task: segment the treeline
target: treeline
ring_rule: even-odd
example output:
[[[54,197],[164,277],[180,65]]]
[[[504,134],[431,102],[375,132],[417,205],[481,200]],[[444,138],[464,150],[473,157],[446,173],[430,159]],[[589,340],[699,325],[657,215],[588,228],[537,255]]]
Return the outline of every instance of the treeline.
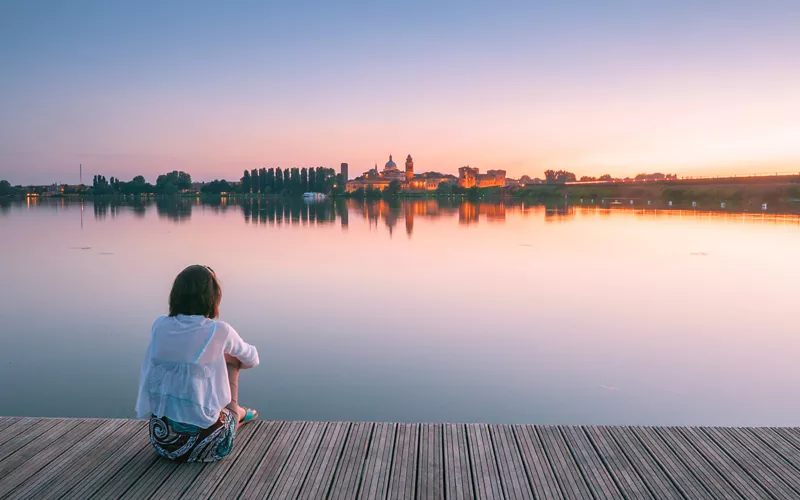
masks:
[[[293,168],[289,169],[273,168],[254,169],[249,171],[245,170],[239,185],[239,192],[253,194],[278,194],[294,196],[301,195],[306,192],[316,192],[328,194],[334,191],[344,191],[341,175],[337,174],[333,168],[317,167],[315,168]]]
[[[672,180],[678,179],[676,174],[666,174],[657,172],[655,173],[642,173],[638,174],[633,178],[628,177],[624,178],[613,177],[609,174],[605,174],[598,177],[588,176],[581,176],[579,182],[620,182],[643,181]],[[545,178],[545,183],[550,184],[561,184],[569,182],[574,182],[579,181],[574,173],[564,170],[548,170],[544,172]]]
[[[113,177],[107,180],[105,176],[95,174],[89,194],[100,195],[132,195],[155,194],[163,194],[167,195],[176,194],[191,187],[192,181],[190,174],[180,171],[174,171],[166,174],[159,175],[155,185],[146,182],[145,178],[141,175],[134,177],[131,181],[125,182],[117,178]]]
[[[21,193],[19,189],[11,185],[9,181],[5,180],[0,180],[0,196],[15,196]]]
[[[593,182],[597,181],[612,182],[650,181],[667,180],[675,180],[678,178],[676,174],[665,174],[658,172],[649,174],[645,173],[638,174],[633,178],[628,177],[624,178],[615,178],[608,174],[603,175],[599,177],[584,176],[580,178],[580,182]]]

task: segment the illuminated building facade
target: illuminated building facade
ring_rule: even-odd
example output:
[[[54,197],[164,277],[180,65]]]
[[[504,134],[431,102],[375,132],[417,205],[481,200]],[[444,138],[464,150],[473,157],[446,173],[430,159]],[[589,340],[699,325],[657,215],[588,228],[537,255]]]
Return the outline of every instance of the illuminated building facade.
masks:
[[[477,187],[481,188],[490,187],[504,187],[506,184],[506,171],[502,170],[490,170],[485,174],[480,174],[478,168],[473,168],[466,166],[459,168],[458,186],[465,188]]]
[[[381,191],[387,188],[392,181],[399,181],[402,190],[413,191],[435,191],[443,182],[449,182],[467,188],[475,186],[480,187],[504,187],[506,183],[506,172],[502,170],[490,170],[485,174],[481,174],[477,168],[463,167],[459,169],[459,177],[433,172],[427,172],[420,174],[414,174],[414,162],[411,155],[407,155],[404,172],[400,170],[393,160],[391,154],[383,169],[379,170],[377,165],[352,181],[346,182],[346,191],[351,192],[361,189],[375,189]],[[344,173],[346,164],[343,164]]]

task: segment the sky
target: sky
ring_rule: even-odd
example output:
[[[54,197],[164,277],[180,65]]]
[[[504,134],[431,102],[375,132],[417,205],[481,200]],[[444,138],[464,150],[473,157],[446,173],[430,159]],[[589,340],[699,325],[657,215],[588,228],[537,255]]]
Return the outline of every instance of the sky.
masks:
[[[177,169],[189,172],[195,180],[238,179],[244,169],[350,164],[351,177],[387,160],[390,153],[399,165],[411,153],[417,171],[455,172],[461,166],[507,170],[510,177],[541,176],[545,169],[568,169],[579,176],[609,173],[620,176],[655,171],[694,175],[800,172],[800,3],[795,0],[669,0],[475,1],[467,0],[221,2],[140,0],[135,2],[6,0],[0,3],[0,175],[14,184],[78,183],[78,165],[83,164],[84,182],[96,173],[127,180],[140,173],[153,183],[157,174]]]

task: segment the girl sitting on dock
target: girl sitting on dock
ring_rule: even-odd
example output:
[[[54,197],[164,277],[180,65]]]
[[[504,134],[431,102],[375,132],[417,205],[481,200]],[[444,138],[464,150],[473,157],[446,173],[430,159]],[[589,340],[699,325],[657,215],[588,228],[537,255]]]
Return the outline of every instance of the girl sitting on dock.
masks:
[[[150,418],[149,429],[151,442],[159,454],[169,459],[186,462],[212,462],[227,456],[231,451],[237,426],[256,419],[257,413],[238,404],[238,382],[240,370],[256,367],[260,361],[256,348],[246,343],[230,325],[217,319],[222,295],[221,287],[213,270],[206,266],[194,265],[186,268],[176,277],[169,298],[169,315],[158,318],[153,325],[151,339],[142,367],[136,412],[139,418]]]

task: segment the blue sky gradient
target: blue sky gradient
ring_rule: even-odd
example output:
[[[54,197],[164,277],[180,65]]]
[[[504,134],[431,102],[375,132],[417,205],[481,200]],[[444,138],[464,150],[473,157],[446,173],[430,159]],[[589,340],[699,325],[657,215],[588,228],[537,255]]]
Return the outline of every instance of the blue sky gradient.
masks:
[[[0,175],[14,183],[77,182],[77,164],[84,163],[84,172],[129,178],[140,173],[153,180],[158,173],[176,168],[189,171],[196,179],[238,178],[244,168],[351,164],[354,174],[394,156],[414,155],[418,170],[455,171],[460,165],[507,169],[510,176],[539,175],[547,168],[567,168],[581,175],[626,174],[661,169],[690,175],[800,170],[800,5],[792,1],[726,1],[416,2],[168,2],[42,1],[3,1],[0,10]]]

